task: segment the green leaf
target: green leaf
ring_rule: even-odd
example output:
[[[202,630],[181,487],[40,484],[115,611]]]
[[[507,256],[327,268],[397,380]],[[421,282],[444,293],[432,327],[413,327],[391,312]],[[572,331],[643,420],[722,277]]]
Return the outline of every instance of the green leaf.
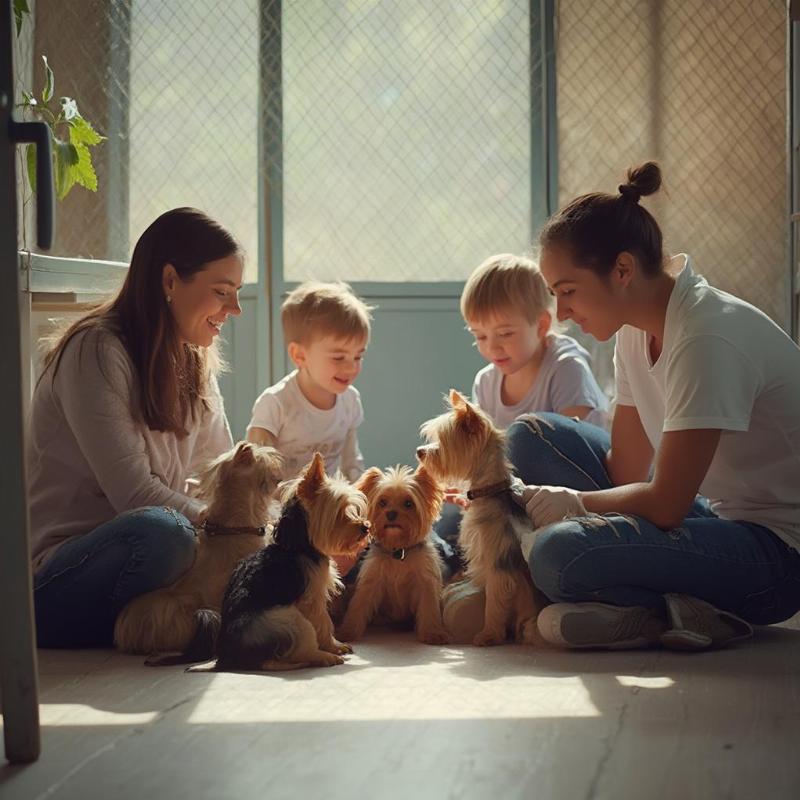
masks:
[[[92,162],[92,158],[89,147],[100,143],[104,138],[95,131],[89,122],[82,117],[78,116],[71,121],[70,132],[70,141],[76,148],[78,155],[78,161],[73,170],[74,178],[77,183],[93,192],[97,192],[97,176]]]
[[[26,146],[26,155],[27,171],[29,182],[32,192],[36,192],[36,145],[31,143]]]
[[[76,180],[73,167],[77,166],[79,159],[77,148],[71,143],[55,139],[54,142],[55,188],[59,200],[63,199],[69,192]]]
[[[22,102],[23,107],[30,107],[37,106],[38,102],[33,94],[23,90],[23,104]]]
[[[89,146],[94,146],[105,140],[105,137],[96,132],[90,123],[84,118],[78,115],[70,120],[70,140],[74,145],[83,144]]]
[[[27,0],[14,0],[13,5],[16,27],[16,33],[19,37],[21,29],[24,14],[25,15],[30,15],[30,9]]]
[[[92,161],[91,153],[89,149],[86,145],[81,144],[76,146],[78,157],[78,162],[75,166],[71,168],[75,182],[93,192],[97,192],[97,176]]]
[[[54,86],[54,74],[48,63],[46,55],[42,55],[42,59],[44,63],[46,78],[45,85],[42,91],[42,99],[45,104],[52,98]]]

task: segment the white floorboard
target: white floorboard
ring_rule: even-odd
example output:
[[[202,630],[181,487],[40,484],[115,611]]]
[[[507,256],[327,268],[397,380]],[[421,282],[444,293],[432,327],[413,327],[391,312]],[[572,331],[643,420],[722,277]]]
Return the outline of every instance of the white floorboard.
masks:
[[[421,646],[410,634],[382,631],[370,633],[344,667],[269,675],[185,674],[180,668],[144,669],[140,659],[105,651],[40,651],[43,755],[35,765],[0,767],[0,795],[3,800],[172,798],[176,800],[314,798],[534,798],[538,800],[744,798],[800,798],[800,631],[796,623],[759,630],[756,640],[738,648],[702,654],[684,654],[653,650],[624,653],[576,653],[511,646],[489,649]]]

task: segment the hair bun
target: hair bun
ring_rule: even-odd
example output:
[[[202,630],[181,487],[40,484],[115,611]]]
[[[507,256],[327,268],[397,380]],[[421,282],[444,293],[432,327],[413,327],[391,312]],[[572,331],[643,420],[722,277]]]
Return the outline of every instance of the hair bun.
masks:
[[[629,168],[627,172],[627,184],[619,187],[620,193],[628,199],[638,202],[641,197],[653,194],[660,189],[662,181],[661,170],[657,162],[647,161],[635,167]]]
[[[634,203],[638,203],[641,197],[641,191],[634,185],[629,183],[619,185],[618,190],[623,199],[631,201]]]

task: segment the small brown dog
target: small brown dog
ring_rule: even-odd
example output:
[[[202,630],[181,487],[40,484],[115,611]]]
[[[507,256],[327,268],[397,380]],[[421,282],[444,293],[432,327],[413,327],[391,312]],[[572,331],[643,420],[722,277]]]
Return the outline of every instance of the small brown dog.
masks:
[[[468,565],[467,576],[475,586],[485,589],[486,595],[484,628],[474,636],[473,643],[480,646],[499,644],[506,641],[509,625],[517,641],[532,643],[537,642],[536,618],[546,599],[535,589],[519,544],[520,534],[530,530],[530,521],[512,499],[510,492],[512,481],[511,468],[505,457],[505,436],[481,409],[470,403],[458,391],[452,390],[449,397],[450,411],[423,424],[421,434],[430,443],[417,449],[417,458],[439,481],[468,486],[467,498],[471,501],[462,518],[459,542]]]
[[[242,558],[264,547],[269,508],[281,477],[283,462],[278,450],[242,442],[212,462],[199,477],[198,496],[207,502],[207,519],[198,530],[195,562],[173,585],[138,596],[125,606],[115,622],[115,645],[123,652],[147,654],[174,652],[184,653],[196,637],[212,640],[204,644],[196,643],[201,651],[188,660],[201,660],[212,657],[214,631],[200,630],[206,625],[216,626],[213,614],[210,618],[204,610],[219,612],[225,588],[235,567]],[[163,658],[151,660],[155,664],[180,663]]]
[[[331,556],[356,554],[361,548],[370,530],[365,495],[346,481],[326,476],[321,455],[317,453],[300,478],[288,484],[286,502],[269,546],[244,559],[234,571],[224,596],[215,670],[287,670],[313,666],[332,666],[343,663],[345,654],[353,652],[350,646],[336,639],[328,608],[329,600],[343,588]]]
[[[340,638],[350,641],[360,638],[371,620],[378,614],[393,622],[414,622],[419,640],[431,644],[442,644],[448,641],[441,616],[442,566],[440,558],[429,537],[432,525],[442,507],[444,492],[423,465],[414,472],[412,468],[398,466],[383,472],[375,467],[366,471],[356,484],[367,496],[372,541],[360,569],[355,590],[339,632]]]

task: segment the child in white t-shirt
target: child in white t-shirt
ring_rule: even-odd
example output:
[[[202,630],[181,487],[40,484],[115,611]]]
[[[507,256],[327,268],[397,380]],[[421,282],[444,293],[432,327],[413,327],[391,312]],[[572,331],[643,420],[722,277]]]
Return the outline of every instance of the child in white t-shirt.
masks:
[[[493,420],[498,427],[506,428],[521,414],[533,412],[555,412],[606,427],[608,403],[590,368],[588,352],[571,337],[552,332],[552,298],[536,264],[529,259],[509,254],[488,257],[468,278],[461,296],[461,312],[481,354],[490,364],[477,373],[473,385],[472,398]]]
[[[363,460],[358,446],[357,430],[364,417],[359,392],[352,384],[360,372],[370,335],[371,309],[343,283],[307,282],[290,292],[281,309],[281,320],[289,357],[297,368],[277,383],[263,391],[254,405],[246,436],[249,441],[276,447],[286,459],[287,477],[295,476],[311,459],[316,450],[324,456],[327,474],[334,475],[339,469],[348,480],[356,480],[363,472]]]

